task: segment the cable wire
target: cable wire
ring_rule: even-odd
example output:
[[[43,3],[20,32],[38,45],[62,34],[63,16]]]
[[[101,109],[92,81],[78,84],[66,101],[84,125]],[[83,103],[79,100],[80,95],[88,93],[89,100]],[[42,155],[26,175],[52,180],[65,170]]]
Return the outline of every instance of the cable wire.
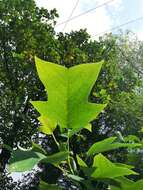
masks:
[[[73,8],[66,22],[65,23],[65,24],[64,26],[62,31],[63,33],[65,29],[68,24],[68,23],[70,20],[74,12],[78,5],[79,1],[80,0],[77,0],[74,7]]]
[[[55,26],[56,27],[57,27],[66,23],[67,22],[69,22],[80,17],[93,11],[106,5],[116,0],[110,0],[102,4],[100,4],[100,5],[86,11],[80,14],[73,17],[69,17],[71,18],[67,20],[60,23]]]
[[[116,30],[124,26],[138,21],[143,19],[143,15],[142,17],[139,17],[135,19],[131,20],[129,20],[129,21],[122,24],[109,29],[99,33],[95,34],[94,37],[99,36],[103,34],[107,33],[111,31]]]

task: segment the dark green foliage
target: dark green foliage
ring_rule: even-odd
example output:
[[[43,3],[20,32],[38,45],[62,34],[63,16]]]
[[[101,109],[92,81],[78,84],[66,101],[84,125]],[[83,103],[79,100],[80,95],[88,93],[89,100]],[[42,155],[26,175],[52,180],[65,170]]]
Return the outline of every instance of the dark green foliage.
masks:
[[[48,11],[42,8],[42,9],[37,8],[33,0],[28,1],[18,0],[11,1],[5,0],[0,2],[0,21],[1,25],[0,30],[0,86],[1,95],[0,100],[2,106],[0,108],[1,115],[0,120],[1,125],[0,128],[1,137],[3,142],[4,143],[12,147],[17,145],[18,141],[23,146],[28,146],[30,138],[35,131],[36,125],[36,121],[32,119],[34,115],[33,111],[31,107],[28,103],[30,98],[34,97],[34,99],[40,95],[41,97],[45,96],[43,92],[42,86],[39,82],[35,74],[35,69],[33,63],[33,55],[37,54],[40,56],[45,53],[43,48],[42,42],[48,46],[52,45],[54,43],[54,31],[52,25],[47,23],[48,20],[54,23],[54,19],[57,15],[56,10]],[[5,167],[5,162],[9,157],[9,152],[4,148],[0,156],[0,159],[3,163],[3,167]],[[36,97],[32,92],[36,90],[37,93]],[[6,157],[4,162],[3,157]],[[43,49],[43,52],[41,52],[41,48]],[[43,40],[40,39],[44,36]],[[46,51],[49,52],[46,48],[45,46]],[[39,45],[41,45],[40,49]]]

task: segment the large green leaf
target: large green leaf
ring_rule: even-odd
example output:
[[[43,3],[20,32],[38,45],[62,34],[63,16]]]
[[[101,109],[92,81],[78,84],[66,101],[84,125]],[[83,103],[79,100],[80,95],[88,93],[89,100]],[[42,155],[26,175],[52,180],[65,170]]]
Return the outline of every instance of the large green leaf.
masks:
[[[102,179],[106,178],[113,179],[121,176],[125,176],[133,174],[136,175],[137,173],[125,167],[121,166],[117,166],[109,160],[104,156],[102,154],[98,154],[98,155],[94,157],[94,161],[93,166],[94,167],[96,168],[94,172],[92,173],[92,177],[97,178],[104,178]]]
[[[69,152],[65,151],[61,152],[59,152],[46,157],[46,158],[42,160],[42,162],[47,163],[56,164],[56,165],[60,163],[62,161],[66,160],[69,154]]]
[[[128,143],[123,143],[115,142],[116,138],[117,137],[112,137],[105,139],[101,141],[97,142],[92,145],[88,151],[88,155],[92,155],[103,152],[119,148],[127,147],[132,148],[142,146],[141,144],[137,143],[132,143],[134,144]]]
[[[61,190],[63,189],[54,184],[49,184],[43,181],[40,181],[39,188],[39,190]]]
[[[62,161],[66,160],[68,156],[68,152],[62,152],[56,153],[50,156],[47,156],[41,153],[41,150],[43,149],[40,149],[34,146],[33,150],[23,151],[24,150],[19,150],[13,151],[13,154],[10,160],[8,169],[9,169],[10,172],[23,172],[32,170],[34,166],[40,162],[40,161],[46,163],[50,163],[56,165],[57,165]],[[37,151],[37,152],[34,151],[38,150]]]
[[[39,77],[43,83],[45,87],[48,94],[48,101],[33,101],[31,102],[41,115],[43,117],[47,117],[51,122],[59,125],[59,127],[72,129],[71,134],[79,130],[85,126],[91,121],[96,118],[99,113],[104,109],[105,105],[92,103],[88,102],[89,95],[94,84],[98,76],[99,72],[101,68],[102,62],[98,63],[87,64],[83,64],[69,68],[63,66],[48,62],[40,60],[41,59],[36,58],[36,65]]]
[[[27,151],[17,150],[15,151],[14,151],[10,160],[8,169],[9,169],[10,172],[22,172],[32,170],[35,165],[43,159],[47,157],[45,155],[38,152],[35,152],[31,150]]]

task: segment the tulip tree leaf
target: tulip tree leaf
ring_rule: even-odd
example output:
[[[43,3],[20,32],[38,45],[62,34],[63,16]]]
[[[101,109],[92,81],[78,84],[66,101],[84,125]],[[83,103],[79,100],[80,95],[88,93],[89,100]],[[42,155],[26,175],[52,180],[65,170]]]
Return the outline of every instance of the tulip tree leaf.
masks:
[[[8,170],[11,172],[23,172],[32,170],[34,166],[38,164],[40,161],[46,163],[50,163],[56,165],[57,165],[62,161],[66,160],[68,156],[68,152],[60,152],[53,154],[49,156],[47,156],[41,153],[39,148],[35,147],[33,148],[35,149],[26,151],[20,150],[19,149],[15,151],[14,150],[12,156],[9,162]],[[33,151],[36,150],[37,150],[37,152]]]
[[[96,168],[94,172],[93,172],[91,176],[95,178],[105,178],[112,179],[123,176],[127,176],[132,174],[137,175],[137,173],[129,169],[124,166],[117,166],[109,160],[104,156],[101,154],[99,154],[95,156],[94,159],[93,167],[95,167]]]
[[[36,65],[38,74],[40,79],[44,85],[48,95],[48,101],[31,101],[32,105],[35,107],[42,117],[48,118],[52,123],[56,123],[62,128],[66,128],[71,129],[71,134],[76,132],[83,128],[83,126],[87,126],[88,123],[97,117],[100,112],[104,109],[105,105],[101,104],[90,103],[88,100],[91,91],[100,71],[102,64],[102,62],[99,63],[83,64],[71,67],[72,68],[67,68],[63,66],[41,60],[38,58],[36,58]]]
[[[117,137],[111,137],[106,139],[105,139],[101,141],[97,142],[92,145],[88,151],[88,154],[89,156],[92,155],[103,152],[116,149],[119,148],[127,148],[125,147],[131,148],[143,146],[141,144],[137,143],[123,143],[115,142],[116,138]]]
[[[69,152],[67,151],[62,151],[64,152],[60,152],[47,156],[46,158],[41,161],[45,163],[50,163],[56,165],[61,163],[59,162],[66,160],[69,154]]]
[[[43,159],[47,157],[45,155],[40,153],[41,152],[35,152],[31,150],[25,151],[19,150],[19,149],[15,151],[14,150],[12,156],[9,162],[9,166],[8,168],[10,172],[23,172],[32,170],[35,165]]]

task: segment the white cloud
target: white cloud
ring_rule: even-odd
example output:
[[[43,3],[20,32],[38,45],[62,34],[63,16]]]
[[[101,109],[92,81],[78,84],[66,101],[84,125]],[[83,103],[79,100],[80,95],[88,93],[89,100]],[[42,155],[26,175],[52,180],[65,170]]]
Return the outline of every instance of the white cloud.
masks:
[[[112,13],[107,9],[107,6],[103,6],[85,15],[73,20],[69,22],[68,23],[66,28],[64,32],[69,32],[72,30],[78,30],[82,28],[87,28],[87,30],[92,37],[96,34],[104,31],[107,30],[113,26]],[[68,19],[69,16],[76,2],[76,0],[36,0],[36,2],[38,6],[42,6],[48,9],[56,8],[57,9],[60,16],[58,20],[57,19],[57,24],[58,24]],[[73,15],[74,16],[79,14],[90,9],[98,6],[104,3],[109,2],[109,0],[84,0],[80,0],[78,5]],[[108,3],[108,7],[111,11],[112,8],[115,12],[119,10],[122,5],[122,0],[113,0],[115,1]],[[55,28],[57,32],[63,31],[64,25],[65,24],[58,26]]]

